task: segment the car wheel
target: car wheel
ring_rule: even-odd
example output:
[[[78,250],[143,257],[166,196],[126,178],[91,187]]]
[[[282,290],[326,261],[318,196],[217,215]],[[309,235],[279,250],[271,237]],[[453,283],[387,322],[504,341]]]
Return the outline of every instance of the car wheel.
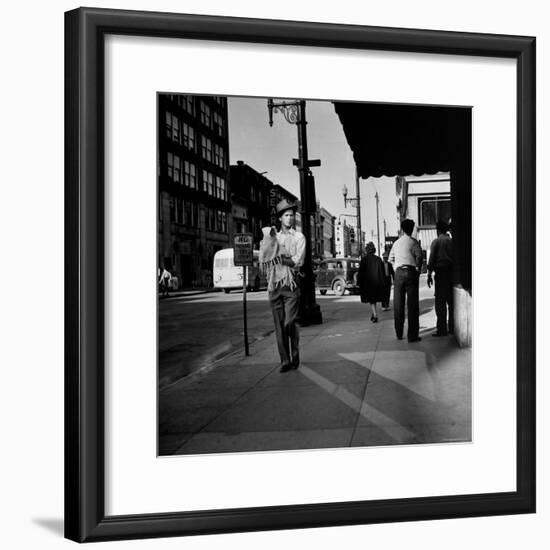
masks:
[[[258,277],[256,277],[254,284],[253,290],[257,292],[260,290],[260,278]]]
[[[322,289],[321,291],[320,289],[320,294],[322,295],[326,295],[327,291],[326,289]]]
[[[338,280],[333,283],[333,290],[335,295],[340,296],[344,295],[345,290],[345,286],[343,282],[344,281]]]
[[[231,289],[226,288],[222,289],[224,290],[224,293],[229,294],[230,290]]]

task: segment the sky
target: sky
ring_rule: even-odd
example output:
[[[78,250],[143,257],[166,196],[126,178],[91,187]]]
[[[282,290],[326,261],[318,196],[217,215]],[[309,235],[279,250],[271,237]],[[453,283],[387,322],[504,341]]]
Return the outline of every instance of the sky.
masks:
[[[260,173],[264,171],[267,178],[299,197],[299,174],[291,159],[298,157],[297,126],[286,121],[282,113],[273,112],[273,126],[269,127],[267,103],[266,98],[238,98],[228,97],[229,154],[231,165],[241,160]],[[342,190],[344,183],[348,189],[348,198],[356,197],[355,164],[338,117],[330,101],[308,101],[306,105],[308,159],[320,159],[321,167],[312,167],[316,188],[316,199],[335,217],[344,214],[356,215],[355,206],[350,204],[345,208]],[[377,241],[376,207],[375,192],[379,193],[379,218],[381,241],[383,233],[383,219],[387,221],[387,234],[396,236],[398,228],[394,177],[360,179],[361,211],[361,224],[367,240]],[[355,217],[343,216],[348,224],[356,225]]]

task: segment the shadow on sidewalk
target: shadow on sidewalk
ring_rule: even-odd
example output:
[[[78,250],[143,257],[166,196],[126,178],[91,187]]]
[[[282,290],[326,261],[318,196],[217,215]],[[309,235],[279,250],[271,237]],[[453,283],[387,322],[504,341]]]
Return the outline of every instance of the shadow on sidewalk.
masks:
[[[405,342],[381,338],[376,350],[322,352],[322,357],[305,352],[302,366],[296,371],[280,374],[276,363],[269,360],[228,365],[221,371],[179,385],[164,395],[164,404],[160,412],[161,425],[160,454],[193,454],[284,450],[435,443],[471,441],[471,371],[463,359],[469,359],[469,353],[441,340],[424,346],[415,344],[414,350]]]

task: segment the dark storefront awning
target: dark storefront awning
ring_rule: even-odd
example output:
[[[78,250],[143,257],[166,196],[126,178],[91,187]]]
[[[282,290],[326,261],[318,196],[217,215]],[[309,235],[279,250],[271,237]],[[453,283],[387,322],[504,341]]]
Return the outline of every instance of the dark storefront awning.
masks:
[[[352,151],[360,178],[387,176],[405,176],[431,174],[442,171],[451,174],[451,202],[455,259],[455,283],[471,292],[471,240],[472,224],[471,213],[472,159],[471,155],[472,137],[472,112],[470,108],[364,103],[353,103],[335,102],[335,110],[340,119],[347,141]]]
[[[456,123],[470,110],[462,108],[364,103],[334,102],[335,109],[342,125],[348,143],[353,153],[359,177],[402,176],[432,174],[441,171],[450,171],[460,155],[464,146],[463,136],[459,136],[461,125]]]

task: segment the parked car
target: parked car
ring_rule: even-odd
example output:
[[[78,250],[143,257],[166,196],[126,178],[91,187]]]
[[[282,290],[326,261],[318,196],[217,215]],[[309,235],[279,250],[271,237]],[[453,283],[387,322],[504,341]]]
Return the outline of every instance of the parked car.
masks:
[[[326,294],[327,290],[332,290],[338,296],[342,296],[347,289],[351,294],[357,294],[359,289],[357,281],[360,259],[356,258],[329,258],[321,260],[318,264],[315,270],[316,282],[316,287],[322,295]]]

